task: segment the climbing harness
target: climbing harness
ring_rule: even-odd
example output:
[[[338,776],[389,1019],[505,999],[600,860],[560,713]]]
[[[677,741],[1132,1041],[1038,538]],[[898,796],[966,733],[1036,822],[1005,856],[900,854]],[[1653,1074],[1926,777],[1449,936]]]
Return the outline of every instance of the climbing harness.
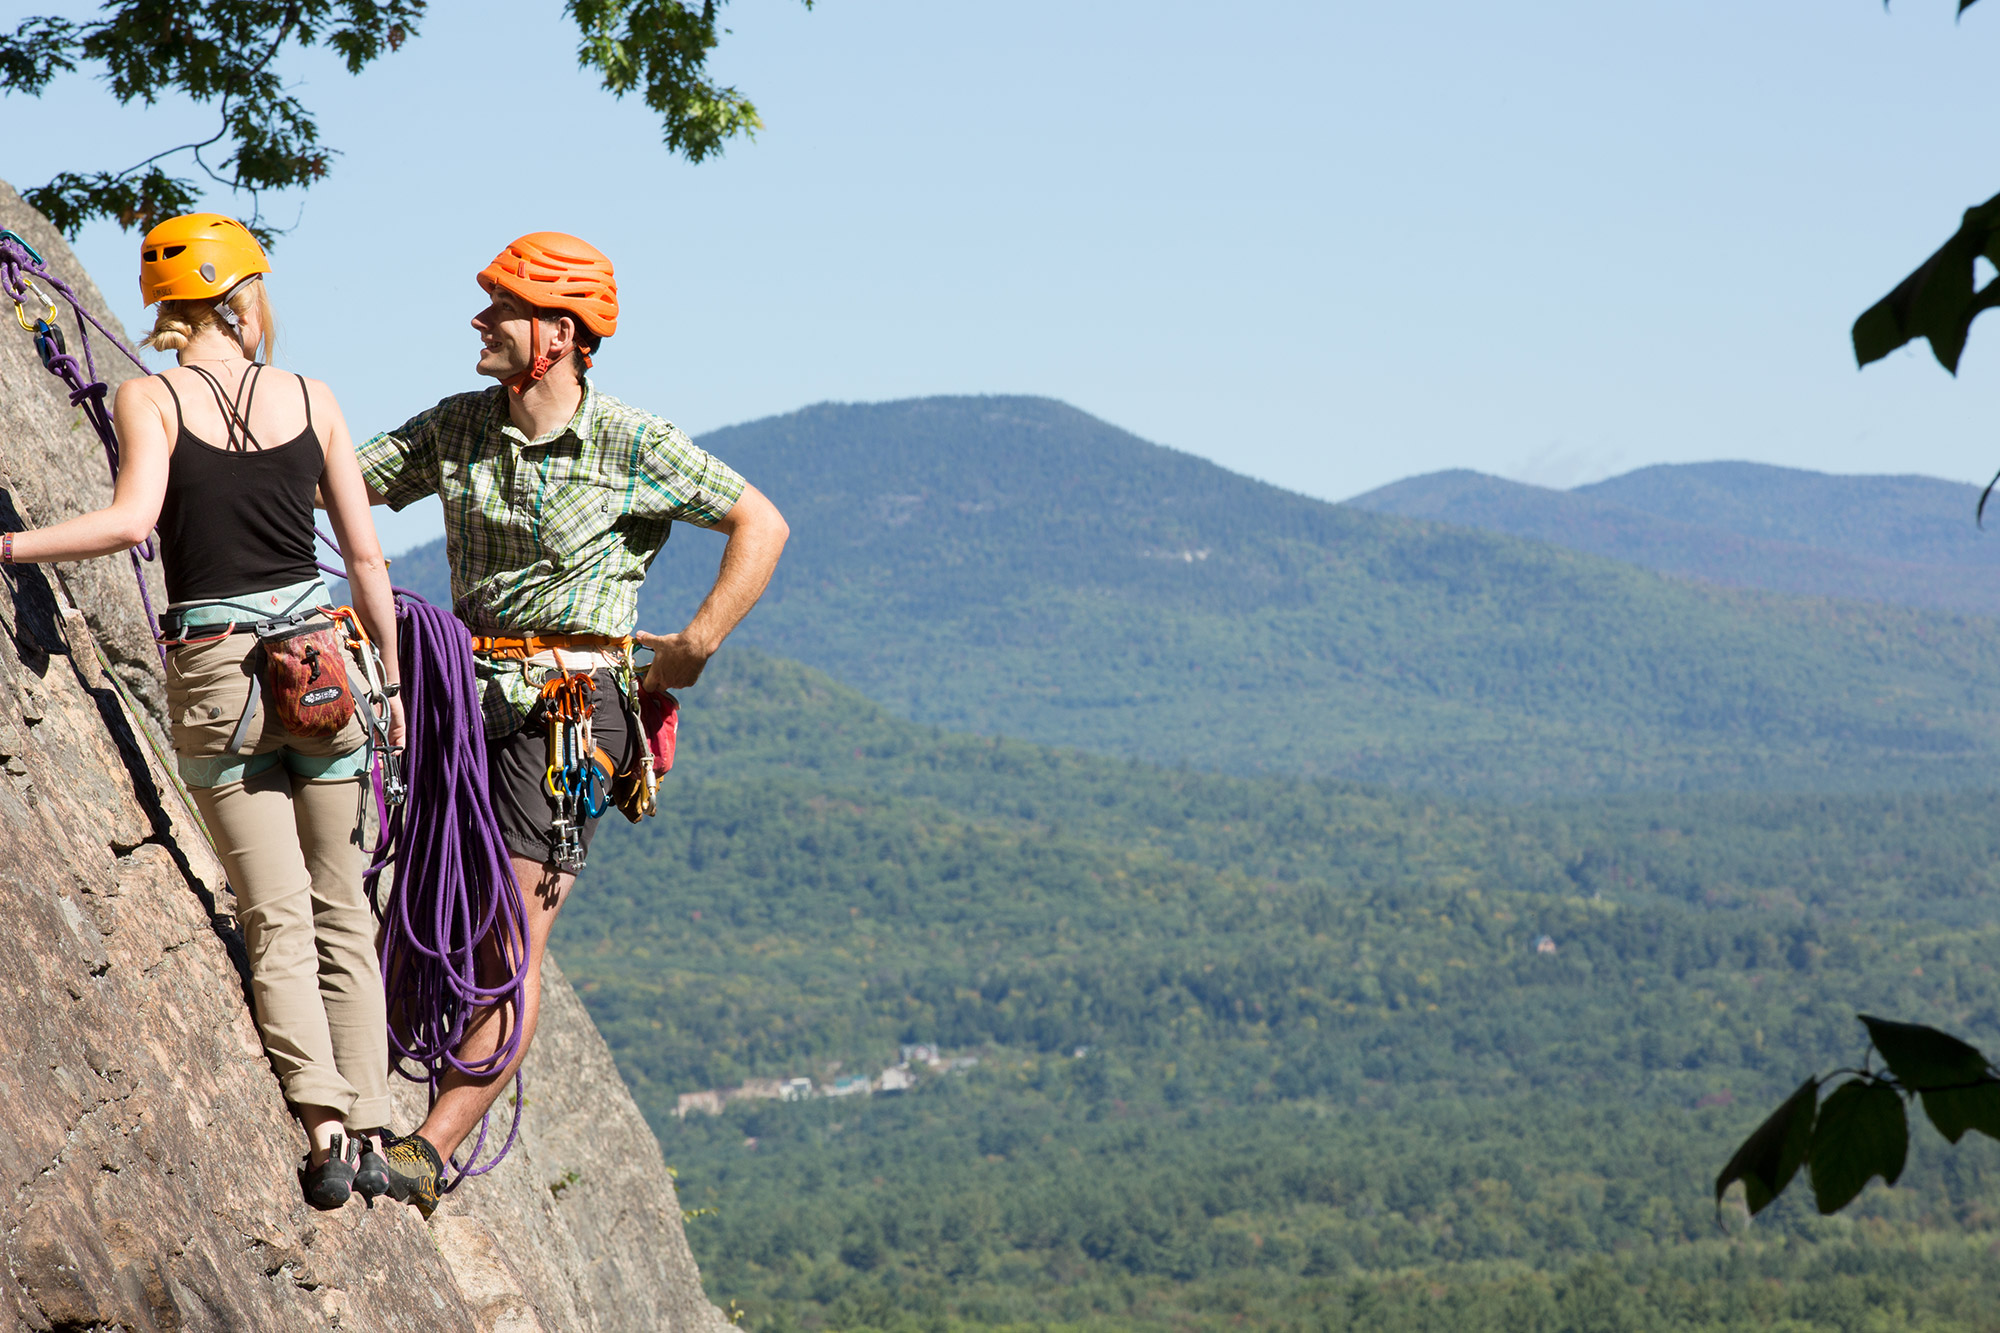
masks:
[[[587,634],[531,635],[521,636],[470,635],[471,650],[476,654],[502,660],[526,661],[546,653],[551,654],[567,651],[571,653],[600,653],[611,656],[629,652],[633,642],[629,636],[611,636]]]
[[[558,807],[555,821],[557,864],[566,869],[583,869],[580,813],[596,818],[613,805],[633,823],[657,813],[656,794],[661,777],[671,768],[678,707],[672,695],[643,688],[633,658],[633,637],[586,634],[517,635],[472,637],[473,653],[498,661],[516,661],[528,666],[555,664],[556,674],[542,684],[542,711],[549,727],[549,762],[544,788]],[[634,737],[646,736],[646,743],[633,742],[629,761],[623,769],[602,748],[573,736],[563,739],[561,707],[551,707],[554,689],[566,673],[566,665],[608,667],[616,678],[620,703]],[[568,706],[587,726],[591,695],[587,686],[573,686],[580,702]]]
[[[114,484],[119,472],[119,448],[105,399],[109,387],[96,372],[89,328],[93,327],[145,374],[150,372],[136,353],[83,306],[72,287],[50,273],[42,256],[17,233],[0,228],[0,294],[14,302],[16,322],[33,336],[37,353],[44,366],[67,386],[71,403],[80,409],[101,440]],[[158,640],[159,628],[141,563],[157,559],[156,544],[151,536],[128,552],[148,624]],[[58,312],[54,300],[37,284],[37,278],[62,297],[71,309],[83,350],[83,365],[67,351],[65,340],[54,320]],[[30,322],[30,300],[43,312]],[[159,649],[164,670],[165,647]]]

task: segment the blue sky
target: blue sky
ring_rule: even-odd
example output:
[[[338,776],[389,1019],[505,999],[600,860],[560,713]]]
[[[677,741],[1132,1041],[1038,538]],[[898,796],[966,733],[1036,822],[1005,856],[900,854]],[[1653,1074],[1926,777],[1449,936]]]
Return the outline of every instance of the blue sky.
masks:
[[[328,182],[267,209],[294,229],[275,255],[282,361],[332,382],[359,433],[391,425],[444,394],[472,386],[474,271],[523,230],[569,229],[610,252],[620,271],[624,326],[599,360],[602,385],[697,432],[818,402],[966,392],[1046,393],[1163,443],[1306,493],[1339,499],[1412,474],[1459,466],[1563,486],[1654,463],[1738,457],[1838,472],[1917,472],[1982,482],[2000,462],[2000,320],[1978,331],[1956,382],[1919,348],[1857,373],[1846,342],[1850,321],[1950,233],[1961,209],[2000,190],[2000,163],[1978,149],[2000,46],[2000,0],[1953,20],[1949,0],[1580,4],[1096,3],[924,4],[909,0],[735,0],[716,69],[757,98],[768,129],[700,168],[667,157],[642,103],[614,101],[577,68],[559,0],[437,5],[420,38],[355,79],[318,54],[287,66],[340,158]],[[0,178],[32,186],[60,168],[120,167],[212,125],[212,113],[184,106],[118,110],[92,79],[70,77],[40,99],[0,98]],[[127,321],[138,326],[133,237],[98,225],[78,248]],[[384,523],[391,550],[433,535],[434,514]],[[86,6],[45,3],[0,10],[83,14]]]

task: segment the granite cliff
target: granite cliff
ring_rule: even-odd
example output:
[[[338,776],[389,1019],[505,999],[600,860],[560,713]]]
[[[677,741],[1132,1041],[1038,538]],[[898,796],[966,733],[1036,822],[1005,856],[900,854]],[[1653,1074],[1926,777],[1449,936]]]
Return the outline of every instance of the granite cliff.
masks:
[[[295,1173],[304,1145],[262,1053],[245,998],[245,964],[229,887],[164,762],[162,679],[126,560],[0,571],[0,991],[0,1245],[0,1327],[40,1330],[435,1330],[719,1333],[729,1322],[705,1299],[661,1153],[570,985],[549,961],[539,1037],[528,1063],[524,1139],[500,1169],[449,1197],[429,1224],[401,1205],[318,1214],[303,1205]],[[111,493],[99,445],[23,335],[0,333],[0,528],[50,523],[103,504]],[[67,246],[10,188],[0,183],[0,225],[25,236],[108,324],[108,312]],[[97,367],[115,383],[131,371],[114,352]],[[404,1125],[422,1108],[421,1090],[404,1088]]]

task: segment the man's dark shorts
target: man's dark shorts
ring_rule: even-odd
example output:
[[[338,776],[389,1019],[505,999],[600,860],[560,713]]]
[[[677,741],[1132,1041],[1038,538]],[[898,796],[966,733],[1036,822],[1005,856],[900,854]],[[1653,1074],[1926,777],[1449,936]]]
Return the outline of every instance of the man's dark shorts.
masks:
[[[554,863],[553,822],[556,816],[555,803],[545,786],[548,763],[547,724],[539,706],[517,732],[488,741],[489,790],[504,842],[513,855],[545,864]],[[606,668],[594,672],[593,742],[612,759],[614,770],[626,769],[633,737],[613,673]],[[580,834],[586,852],[599,820],[585,817]]]

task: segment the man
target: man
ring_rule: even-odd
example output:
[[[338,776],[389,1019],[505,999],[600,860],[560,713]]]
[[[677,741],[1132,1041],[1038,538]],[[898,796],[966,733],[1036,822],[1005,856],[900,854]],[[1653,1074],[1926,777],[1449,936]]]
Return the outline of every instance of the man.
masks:
[[[395,1192],[430,1214],[443,1164],[496,1099],[525,1055],[538,1019],[541,957],[597,821],[560,806],[544,785],[550,752],[540,684],[565,670],[592,672],[594,743],[615,761],[644,738],[629,736],[614,671],[636,626],[638,588],[675,520],[717,529],[728,538],[714,586],[684,631],[634,637],[656,654],[643,682],[652,691],[688,686],[765,590],[789,533],[771,501],[668,422],[596,391],[584,374],[601,340],[615,333],[618,311],[613,266],[601,253],[571,235],[544,232],[521,237],[477,275],[490,303],[471,321],[482,342],[476,370],[500,385],[447,398],[401,427],[368,440],[357,452],[373,501],[400,508],[431,492],[443,499],[455,610],[475,636],[494,808],[526,901],[529,949],[519,1055],[490,1077],[447,1076],[422,1127],[392,1145],[388,1155]],[[490,1008],[469,1023],[460,1059],[491,1056],[509,1020]]]

